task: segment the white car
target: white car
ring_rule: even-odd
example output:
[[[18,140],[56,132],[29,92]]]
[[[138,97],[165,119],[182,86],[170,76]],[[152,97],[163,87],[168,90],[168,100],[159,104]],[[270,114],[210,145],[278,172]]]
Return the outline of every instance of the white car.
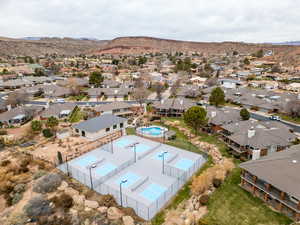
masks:
[[[278,116],[273,115],[269,117],[270,120],[274,120],[279,121],[282,119]]]
[[[56,99],[56,102],[59,103],[65,103],[65,99]]]

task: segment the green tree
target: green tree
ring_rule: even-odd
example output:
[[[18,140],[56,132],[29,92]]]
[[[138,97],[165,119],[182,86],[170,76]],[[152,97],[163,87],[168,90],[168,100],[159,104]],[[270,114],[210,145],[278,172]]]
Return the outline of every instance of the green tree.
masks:
[[[36,132],[40,132],[42,129],[42,122],[38,120],[33,120],[31,123],[31,127],[32,131]]]
[[[197,133],[199,132],[200,128],[206,124],[207,124],[207,114],[206,110],[202,107],[198,106],[194,106],[190,108],[184,113],[184,122],[190,127]]]
[[[49,117],[46,123],[46,126],[49,128],[53,129],[58,126],[59,122],[58,119],[52,116],[50,117]]]
[[[223,105],[225,102],[225,95],[224,91],[219,87],[217,87],[213,89],[209,98],[209,103],[216,106],[217,108],[219,105]]]
[[[97,87],[99,87],[102,83],[104,78],[103,77],[101,73],[102,72],[96,71],[95,71],[91,73],[89,77],[89,83]]]
[[[250,63],[249,59],[247,58],[246,57],[243,61],[243,62],[245,65],[249,65]]]
[[[245,108],[243,108],[242,110],[241,108],[240,115],[243,121],[244,120],[249,120],[250,116],[250,115],[249,111]]]

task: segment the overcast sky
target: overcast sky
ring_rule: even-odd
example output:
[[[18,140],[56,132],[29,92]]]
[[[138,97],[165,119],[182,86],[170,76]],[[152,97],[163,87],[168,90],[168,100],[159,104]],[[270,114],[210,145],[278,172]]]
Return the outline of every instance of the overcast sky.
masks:
[[[149,36],[182,40],[203,41],[234,41],[257,42],[274,42],[300,40],[300,0],[0,0],[0,36],[12,37],[45,36],[70,37],[91,37],[101,39],[110,39],[122,36]]]

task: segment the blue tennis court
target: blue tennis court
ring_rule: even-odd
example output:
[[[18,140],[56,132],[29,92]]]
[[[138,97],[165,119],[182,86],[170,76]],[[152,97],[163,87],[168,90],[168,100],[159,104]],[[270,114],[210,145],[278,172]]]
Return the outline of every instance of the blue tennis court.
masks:
[[[192,160],[184,158],[180,159],[180,160],[176,162],[175,167],[179,169],[187,171],[188,170],[193,166],[194,162]]]
[[[124,148],[129,145],[133,143],[135,141],[128,139],[123,139],[125,138],[122,139],[115,142],[118,147]]]
[[[97,161],[97,158],[95,156],[91,155],[88,155],[83,158],[82,157],[80,158],[79,159],[76,163],[77,164],[80,166],[85,167],[89,166],[90,165],[91,165]]]
[[[152,202],[159,198],[167,189],[164,187],[154,183],[153,183],[149,185],[145,190],[140,193],[140,195]]]
[[[119,184],[122,182],[120,181],[127,180],[127,182],[122,184],[122,187],[128,187],[137,182],[140,178],[141,177],[136,174],[131,172],[130,172],[126,173],[126,174],[122,176],[117,179],[116,183]]]
[[[143,144],[139,144],[137,145],[136,146],[136,152],[139,153],[147,151],[151,149],[151,147],[147,145]]]
[[[158,160],[162,160],[163,159],[162,154],[164,152],[159,152],[155,154],[154,159]],[[164,160],[168,160],[172,155],[172,154],[168,152],[164,154]]]
[[[97,174],[98,174],[102,176],[104,176],[111,172],[112,171],[117,168],[116,166],[110,163],[107,163],[103,165],[92,170]]]

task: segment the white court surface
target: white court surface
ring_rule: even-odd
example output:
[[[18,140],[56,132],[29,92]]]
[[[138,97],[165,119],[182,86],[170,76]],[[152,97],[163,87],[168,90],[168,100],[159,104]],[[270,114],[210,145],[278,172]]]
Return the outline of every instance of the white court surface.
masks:
[[[124,136],[114,141],[59,166],[64,173],[68,171],[71,176],[87,186],[91,187],[100,194],[112,194],[120,205],[122,197],[122,206],[133,208],[138,215],[147,220],[153,218],[158,211],[168,202],[196,171],[204,164],[206,160],[203,155],[191,152],[136,136],[131,135],[129,136]],[[135,152],[133,145],[135,143]],[[120,191],[120,182],[122,191]]]

